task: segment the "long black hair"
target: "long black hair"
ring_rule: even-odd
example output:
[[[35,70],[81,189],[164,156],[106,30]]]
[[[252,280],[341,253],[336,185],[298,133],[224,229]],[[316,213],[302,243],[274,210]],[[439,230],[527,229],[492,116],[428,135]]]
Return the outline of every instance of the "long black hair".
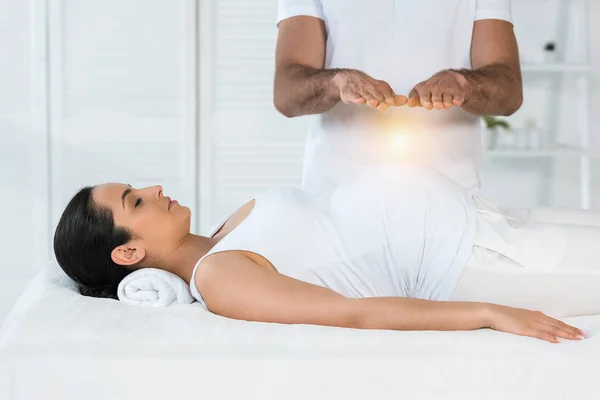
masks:
[[[110,298],[117,299],[117,289],[120,281],[135,269],[116,264],[110,256],[113,249],[130,241],[133,236],[129,230],[115,226],[111,209],[95,204],[92,195],[93,187],[84,187],[71,200],[64,211],[57,226],[54,237],[54,250],[58,263],[66,274],[77,283],[81,294],[88,296]]]

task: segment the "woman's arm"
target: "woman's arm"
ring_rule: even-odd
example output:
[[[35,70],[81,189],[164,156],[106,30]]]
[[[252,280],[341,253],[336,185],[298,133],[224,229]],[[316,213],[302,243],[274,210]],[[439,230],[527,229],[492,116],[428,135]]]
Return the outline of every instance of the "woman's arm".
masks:
[[[456,302],[443,302],[397,297],[350,299],[328,289],[291,278],[259,265],[244,255],[232,253],[215,254],[196,274],[196,283],[210,311],[226,317],[243,320],[291,324],[306,324],[366,329],[411,330],[472,330],[482,328],[489,328],[556,342],[556,338],[576,339],[582,332],[561,322],[536,312],[505,307],[484,303]]]

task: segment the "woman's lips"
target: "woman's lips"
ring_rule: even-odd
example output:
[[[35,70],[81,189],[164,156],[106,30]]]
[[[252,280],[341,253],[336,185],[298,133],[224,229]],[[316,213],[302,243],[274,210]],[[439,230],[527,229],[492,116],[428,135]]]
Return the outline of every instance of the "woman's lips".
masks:
[[[170,209],[178,202],[175,200],[170,200],[169,202],[168,209],[170,212]]]

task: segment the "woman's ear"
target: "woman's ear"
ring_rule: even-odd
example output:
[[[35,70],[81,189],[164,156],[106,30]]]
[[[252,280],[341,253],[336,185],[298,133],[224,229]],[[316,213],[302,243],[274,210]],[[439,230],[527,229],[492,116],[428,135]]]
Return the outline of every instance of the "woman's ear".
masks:
[[[145,257],[146,253],[141,241],[137,240],[133,240],[125,244],[117,247],[111,252],[111,257],[113,261],[117,264],[125,266],[129,266],[134,265],[141,261]]]

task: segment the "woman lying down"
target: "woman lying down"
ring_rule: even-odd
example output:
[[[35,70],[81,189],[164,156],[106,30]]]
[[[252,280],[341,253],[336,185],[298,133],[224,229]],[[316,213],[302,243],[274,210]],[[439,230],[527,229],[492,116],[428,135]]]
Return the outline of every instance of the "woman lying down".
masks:
[[[367,329],[413,330],[470,330],[485,328],[557,342],[563,339],[577,340],[585,338],[585,333],[554,318],[600,313],[600,227],[566,224],[535,223],[525,216],[509,218],[488,200],[467,194],[461,187],[434,170],[413,166],[377,168],[337,186],[330,194],[317,198],[295,188],[265,190],[241,206],[209,237],[190,234],[190,209],[165,196],[160,186],[137,189],[124,184],[108,183],[80,190],[69,203],[60,220],[54,238],[54,248],[58,262],[67,275],[77,282],[83,295],[116,298],[119,281],[136,269],[151,267],[169,271],[189,283],[193,296],[212,313],[235,319],[290,324],[309,324]]]

